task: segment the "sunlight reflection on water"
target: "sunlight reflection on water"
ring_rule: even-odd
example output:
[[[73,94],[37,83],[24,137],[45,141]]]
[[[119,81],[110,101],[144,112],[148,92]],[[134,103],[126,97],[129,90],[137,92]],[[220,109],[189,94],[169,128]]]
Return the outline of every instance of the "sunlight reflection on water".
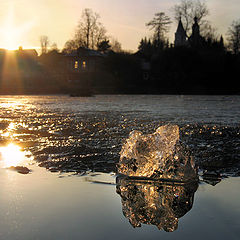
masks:
[[[4,168],[15,167],[21,165],[27,165],[25,164],[30,162],[29,161],[33,160],[33,157],[30,157],[30,152],[28,152],[22,151],[21,147],[13,143],[11,143],[6,146],[2,147],[0,147],[0,161],[1,161]]]

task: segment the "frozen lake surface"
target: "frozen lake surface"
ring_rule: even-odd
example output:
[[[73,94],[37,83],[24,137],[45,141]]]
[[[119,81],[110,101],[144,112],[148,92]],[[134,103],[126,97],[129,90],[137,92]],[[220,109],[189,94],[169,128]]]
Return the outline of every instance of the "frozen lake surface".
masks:
[[[0,166],[0,185],[1,189],[0,206],[1,215],[0,226],[0,239],[6,239],[154,239],[158,238],[167,239],[239,239],[240,231],[239,219],[240,215],[239,195],[240,157],[240,96],[147,96],[143,95],[129,96],[112,95],[108,96],[102,95],[90,98],[71,98],[67,96],[0,96],[0,149],[1,153]],[[160,125],[175,124],[180,127],[180,140],[188,146],[199,168],[200,183],[194,190],[180,186],[152,185],[137,184],[128,188],[124,184],[116,187],[115,165],[118,161],[122,143],[132,130],[139,130],[146,134],[153,133]],[[32,170],[29,174],[23,175],[8,169],[14,160],[15,165],[26,166]],[[158,199],[166,203],[164,209],[157,207],[149,209]],[[142,220],[142,227],[133,228],[133,219]],[[156,227],[156,216],[161,216],[162,231]],[[144,196],[144,207],[141,203]],[[124,194],[128,194],[126,199]]]

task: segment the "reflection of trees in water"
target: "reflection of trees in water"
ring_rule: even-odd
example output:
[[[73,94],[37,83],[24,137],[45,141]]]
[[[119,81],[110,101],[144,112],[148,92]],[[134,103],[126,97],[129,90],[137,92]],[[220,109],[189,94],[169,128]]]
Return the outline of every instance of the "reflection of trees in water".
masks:
[[[116,191],[121,196],[122,202],[122,210],[125,217],[129,219],[130,224],[134,227],[141,227],[141,224],[145,224],[156,225],[159,230],[164,230],[167,232],[174,232],[178,227],[178,219],[185,215],[192,207],[194,198],[194,194],[198,187],[198,183],[196,182],[189,184],[183,184],[149,181],[136,181],[123,178],[117,178],[117,184]]]

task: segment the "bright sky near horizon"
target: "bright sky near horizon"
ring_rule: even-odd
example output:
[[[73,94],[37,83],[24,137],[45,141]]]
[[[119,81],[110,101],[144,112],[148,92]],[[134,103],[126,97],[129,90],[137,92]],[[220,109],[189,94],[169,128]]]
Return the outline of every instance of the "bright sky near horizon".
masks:
[[[0,0],[0,48],[17,49],[20,45],[24,48],[37,48],[40,46],[39,37],[42,35],[47,35],[52,43],[56,43],[60,49],[63,47],[65,42],[71,38],[84,8],[90,8],[95,12],[99,13],[101,17],[100,20],[106,28],[109,35],[117,39],[122,45],[123,49],[128,50],[136,50],[141,38],[151,35],[146,27],[145,23],[151,20],[156,12],[164,12],[173,19],[172,13],[170,9],[181,0],[86,0],[7,0]],[[217,28],[219,34],[225,35],[229,26],[231,25],[232,21],[240,19],[240,0],[205,0],[210,11],[210,15],[208,18],[211,22],[213,26]],[[173,23],[169,35],[170,43],[174,38],[174,33],[176,29],[176,23]]]

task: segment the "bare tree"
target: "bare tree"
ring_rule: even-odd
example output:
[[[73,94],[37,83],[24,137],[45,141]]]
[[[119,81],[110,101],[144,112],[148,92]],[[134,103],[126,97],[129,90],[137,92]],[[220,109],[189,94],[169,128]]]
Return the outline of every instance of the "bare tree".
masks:
[[[228,30],[227,35],[228,45],[230,50],[235,54],[239,54],[240,50],[240,20],[236,20],[238,21],[233,21],[231,25]]]
[[[54,43],[51,44],[50,51],[60,52],[59,51],[59,50],[57,45],[58,44],[54,42]]]
[[[97,22],[99,17],[101,17],[96,13],[92,13],[94,12],[90,9],[87,8],[83,10],[82,17],[82,21],[80,21],[79,25],[79,29],[82,33],[84,38],[85,38],[86,47],[89,48],[90,46],[90,38],[92,38],[92,43],[93,41],[94,31],[96,30]]]
[[[98,22],[94,31],[93,30],[92,39],[92,49],[96,48],[100,43],[101,42],[107,39],[106,35],[107,31],[103,25],[101,24],[103,23]]]
[[[82,16],[80,20],[76,30],[74,39],[76,42],[78,46],[80,46],[88,48],[96,49],[99,43],[104,40],[106,39],[106,30],[103,25],[99,22],[99,18],[100,18],[99,14],[95,13],[90,9],[87,8],[83,10]]]
[[[217,41],[220,37],[218,33],[216,28],[211,25],[210,22],[206,22],[202,28],[201,33],[201,34],[204,38],[213,41],[211,42]]]
[[[90,9],[87,8],[83,10],[81,19],[80,20],[75,31],[74,37],[66,42],[64,47],[63,52],[70,52],[80,47],[84,47],[88,48],[97,49],[100,42],[105,41],[107,38],[106,34],[107,32],[105,28],[101,22],[99,22],[99,18],[100,18],[99,14],[95,13]]]
[[[165,36],[168,31],[169,31],[169,27],[172,22],[171,23],[170,17],[169,17],[163,12],[158,12],[160,13],[156,13],[155,16],[150,22],[146,23],[146,26],[150,28],[150,30],[154,30],[154,40],[155,38],[158,42],[162,41],[165,41]]]
[[[204,1],[196,0],[181,0],[181,2],[180,3],[175,5],[172,9],[174,13],[174,18],[178,23],[179,19],[181,19],[184,29],[189,37],[190,33],[191,27],[193,23],[194,17],[197,17],[199,25],[209,24],[204,18],[209,15],[209,11],[205,2]]]
[[[122,51],[122,47],[120,42],[116,39],[112,37],[110,39],[111,50],[117,53],[123,52]]]
[[[72,39],[68,41],[67,41],[65,45],[68,44],[72,45],[73,46],[75,45],[76,48],[81,47],[86,47],[86,39],[84,37],[83,31],[80,30],[79,26],[78,26],[75,32],[73,39]]]
[[[48,37],[49,36],[43,35],[41,36],[40,37],[41,51],[42,55],[43,54],[47,53],[50,42]]]
[[[75,40],[68,40],[65,44],[63,49],[62,52],[65,53],[70,53],[75,50],[79,47],[80,47],[77,41]]]

